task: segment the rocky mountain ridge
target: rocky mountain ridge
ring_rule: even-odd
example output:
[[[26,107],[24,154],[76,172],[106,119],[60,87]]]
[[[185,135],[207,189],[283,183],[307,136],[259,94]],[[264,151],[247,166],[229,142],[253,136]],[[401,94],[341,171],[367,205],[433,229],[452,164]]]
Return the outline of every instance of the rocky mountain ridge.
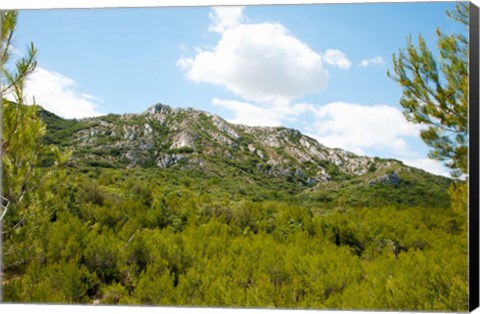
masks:
[[[108,167],[157,167],[161,168],[178,167],[184,169],[194,168],[209,172],[231,166],[242,171],[271,176],[284,177],[300,181],[307,185],[317,184],[374,173],[378,173],[378,177],[396,171],[410,170],[399,161],[361,156],[339,149],[328,148],[312,138],[303,134],[296,130],[283,127],[255,127],[230,123],[218,116],[200,110],[175,108],[162,104],[156,104],[139,114],[108,115],[80,120],[65,120],[47,112],[43,112],[51,133],[46,137],[49,142],[70,147],[74,152],[71,164]],[[67,127],[58,127],[59,123],[67,124]]]

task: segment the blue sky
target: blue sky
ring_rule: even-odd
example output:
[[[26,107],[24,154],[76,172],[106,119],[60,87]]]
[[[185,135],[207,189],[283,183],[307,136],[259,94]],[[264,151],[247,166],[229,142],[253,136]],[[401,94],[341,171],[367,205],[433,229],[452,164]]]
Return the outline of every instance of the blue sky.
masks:
[[[401,89],[385,73],[392,68],[391,55],[405,45],[407,36],[422,34],[431,48],[435,47],[437,25],[445,33],[465,31],[461,25],[448,19],[444,11],[454,9],[454,3],[414,3],[336,4],[228,7],[44,10],[21,11],[14,46],[19,56],[30,41],[38,48],[38,67],[27,86],[27,94],[44,107],[64,117],[75,118],[110,113],[139,113],[158,102],[177,107],[191,107],[217,114],[232,122],[254,125],[281,125],[298,129],[328,146],[346,149],[358,154],[400,159],[409,164],[440,174],[449,173],[441,164],[427,158],[428,149],[418,137],[419,127],[404,121],[399,104]]]

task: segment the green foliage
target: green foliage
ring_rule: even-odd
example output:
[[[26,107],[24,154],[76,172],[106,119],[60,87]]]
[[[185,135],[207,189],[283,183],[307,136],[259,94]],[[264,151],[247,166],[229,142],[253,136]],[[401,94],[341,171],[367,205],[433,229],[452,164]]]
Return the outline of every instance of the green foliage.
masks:
[[[60,180],[49,203],[37,205],[55,208],[54,215],[22,227],[7,239],[5,245],[5,300],[11,302],[46,302],[257,307],[288,308],[396,309],[448,311],[464,311],[467,305],[467,255],[465,191],[460,182],[450,189],[452,203],[439,203],[431,207],[421,202],[406,205],[374,199],[375,186],[369,186],[372,199],[367,206],[352,206],[345,201],[341,207],[313,198],[304,193],[280,199],[272,194],[265,193],[262,200],[256,200],[255,193],[263,193],[261,185],[251,189],[243,181],[230,182],[185,171],[167,171],[160,169],[80,169],[70,168],[68,180]],[[232,197],[230,185],[246,190],[244,194]],[[378,188],[391,192],[397,187],[379,184]],[[281,194],[281,188],[270,184],[267,188]],[[446,185],[437,195],[448,194]]]
[[[193,153],[194,151],[194,149],[190,147],[181,147],[177,149],[170,149],[169,148],[168,153],[175,154],[186,154]]]
[[[84,266],[78,266],[73,262],[68,262],[64,263],[54,263],[46,266],[36,265],[32,265],[27,271],[22,281],[9,282],[5,287],[5,298],[7,299],[11,297],[21,299],[25,302],[60,303],[80,303],[88,300],[87,295],[88,283],[91,276],[88,271]]]
[[[446,161],[446,165],[452,169],[452,173],[458,175],[467,173],[468,121],[468,93],[469,80],[468,71],[469,67],[468,38],[464,33],[447,35],[437,29],[439,55],[437,56],[429,50],[423,37],[419,35],[417,47],[413,43],[409,36],[406,48],[399,51],[398,55],[393,54],[394,74],[388,73],[388,75],[403,87],[403,94],[400,103],[404,109],[404,114],[409,121],[429,126],[420,132],[421,137],[425,143],[431,147],[430,157],[439,160]],[[468,27],[469,8],[467,3],[457,3],[456,10],[447,13],[450,17]]]
[[[318,202],[331,207],[341,208],[348,207],[371,207],[384,206],[394,204],[400,207],[412,207],[419,206],[435,208],[449,207],[450,199],[446,191],[451,181],[446,178],[431,176],[432,177],[424,176],[424,172],[412,169],[408,171],[402,171],[398,173],[399,182],[395,184],[387,184],[384,182],[369,182],[369,177],[362,180],[354,179],[348,180],[341,183],[331,182],[324,185],[317,190],[305,196],[304,202]]]
[[[28,204],[35,198],[33,192],[41,186],[47,184],[47,180],[58,166],[65,163],[71,155],[68,151],[62,152],[58,147],[44,145],[41,140],[46,131],[45,123],[37,116],[37,105],[27,106],[24,98],[23,91],[26,78],[33,72],[36,66],[36,50],[32,43],[29,47],[26,56],[11,64],[11,44],[17,20],[17,11],[2,11],[0,14],[2,33],[0,40],[0,70],[2,102],[2,148],[1,168],[3,183],[1,194],[9,203],[8,208],[0,210],[0,221],[7,220],[6,225],[7,233],[10,228],[19,224],[26,218]],[[37,167],[46,163],[54,167],[47,170]],[[2,97],[7,92],[15,101],[10,101]]]
[[[100,119],[106,122],[110,123],[114,123],[118,122],[120,116],[116,114],[107,114],[109,115],[102,116]]]
[[[41,109],[38,111],[38,115],[42,120],[48,127],[46,132],[43,137],[43,142],[46,144],[51,144],[60,146],[64,146],[71,145],[71,137],[74,133],[92,126],[94,124],[90,122],[63,119],[48,111]]]

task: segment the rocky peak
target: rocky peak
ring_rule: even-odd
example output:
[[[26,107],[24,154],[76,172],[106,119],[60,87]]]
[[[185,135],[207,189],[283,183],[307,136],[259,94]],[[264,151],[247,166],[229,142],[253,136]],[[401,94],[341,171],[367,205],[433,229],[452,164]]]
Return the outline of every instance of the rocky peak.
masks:
[[[173,109],[169,106],[164,104],[159,103],[154,105],[153,105],[148,108],[147,109],[145,112],[147,114],[167,114],[171,113]]]
[[[159,103],[149,107],[143,114],[111,115],[82,120],[83,126],[70,134],[71,138],[68,142],[73,150],[77,149],[75,163],[92,164],[107,164],[111,167],[147,166],[192,168],[201,165],[204,171],[223,171],[226,164],[236,166],[243,171],[256,172],[266,175],[295,177],[306,185],[334,180],[339,180],[343,177],[364,175],[381,169],[383,175],[386,169],[392,166],[390,162],[354,154],[340,149],[332,149],[321,144],[316,140],[293,129],[282,127],[255,127],[232,124],[218,116],[195,109],[173,108],[167,105]]]

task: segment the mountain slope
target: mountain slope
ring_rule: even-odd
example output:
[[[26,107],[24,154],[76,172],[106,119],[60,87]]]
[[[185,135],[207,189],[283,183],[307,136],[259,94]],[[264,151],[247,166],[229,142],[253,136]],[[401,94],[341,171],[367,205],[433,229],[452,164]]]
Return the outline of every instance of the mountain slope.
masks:
[[[467,209],[463,202],[466,191],[459,183],[451,202],[447,190],[451,180],[408,167],[397,161],[363,157],[326,147],[296,131],[283,128],[254,128],[229,124],[220,118],[195,110],[173,109],[160,104],[139,115],[112,115],[79,121],[62,119],[46,111],[40,112],[47,125],[46,143],[70,147],[74,154],[68,167],[55,172],[28,205],[25,216],[19,222],[10,214],[3,225],[12,226],[4,238],[3,290],[7,302],[25,302],[153,305],[323,309],[372,309],[464,311],[468,304]]]
[[[49,142],[73,147],[75,152],[75,161],[88,164],[108,166],[154,166],[162,168],[174,166],[207,168],[212,166],[212,162],[220,160],[236,164],[240,167],[253,167],[256,171],[269,175],[304,177],[309,183],[330,181],[341,175],[348,176],[363,175],[374,169],[388,168],[399,161],[388,161],[360,156],[338,149],[327,148],[313,139],[295,130],[281,127],[253,127],[231,124],[219,117],[208,113],[191,109],[173,109],[168,106],[157,104],[141,114],[110,115],[78,121],[66,120],[44,113],[50,131],[47,137]],[[59,137],[68,138],[68,141],[60,140]]]
[[[174,108],[158,103],[141,114],[110,115],[79,120],[66,120],[46,111],[40,113],[47,124],[46,142],[69,147],[73,152],[71,165],[75,167],[128,168],[136,167],[180,171],[193,171],[202,176],[241,180],[248,184],[260,184],[271,189],[289,186],[290,192],[307,194],[311,200],[321,200],[323,204],[334,204],[339,205],[343,202],[360,205],[376,203],[402,203],[409,205],[440,202],[444,204],[448,199],[446,190],[451,180],[403,165],[400,161],[361,156],[339,149],[328,148],[296,130],[280,127],[254,127],[232,124],[217,116],[199,110]]]

